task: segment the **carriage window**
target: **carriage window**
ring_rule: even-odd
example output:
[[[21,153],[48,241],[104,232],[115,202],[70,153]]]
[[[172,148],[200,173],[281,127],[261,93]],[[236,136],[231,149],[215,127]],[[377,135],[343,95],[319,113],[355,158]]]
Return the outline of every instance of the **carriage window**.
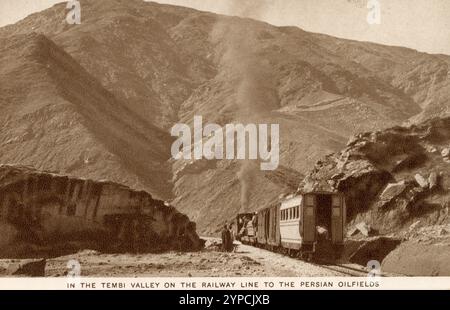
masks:
[[[332,205],[335,206],[340,206],[341,202],[340,204],[340,197],[337,195],[333,195],[332,198]]]
[[[296,218],[299,218],[299,206],[296,206]]]

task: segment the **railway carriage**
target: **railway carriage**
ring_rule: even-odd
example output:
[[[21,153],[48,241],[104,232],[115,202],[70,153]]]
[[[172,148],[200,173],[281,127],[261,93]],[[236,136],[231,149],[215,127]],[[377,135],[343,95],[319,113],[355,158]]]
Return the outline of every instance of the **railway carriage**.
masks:
[[[256,235],[258,245],[259,245],[271,250],[275,250],[280,244],[279,216],[279,204],[275,204],[263,210],[262,210],[257,213],[257,223],[258,223]]]
[[[257,236],[256,236],[258,228],[257,227],[257,212],[253,213],[241,213],[237,215],[235,225],[236,229],[235,233],[236,239],[244,243],[248,244],[257,245]]]
[[[339,257],[344,241],[346,210],[345,199],[343,193],[327,192],[311,192],[295,195],[290,195],[280,202],[257,212],[252,221],[246,221],[251,228],[247,227],[247,231],[252,233],[248,236],[240,236],[243,242],[257,245],[275,251],[280,251],[309,260],[316,254],[329,256],[333,254]],[[238,215],[237,222],[243,215]]]

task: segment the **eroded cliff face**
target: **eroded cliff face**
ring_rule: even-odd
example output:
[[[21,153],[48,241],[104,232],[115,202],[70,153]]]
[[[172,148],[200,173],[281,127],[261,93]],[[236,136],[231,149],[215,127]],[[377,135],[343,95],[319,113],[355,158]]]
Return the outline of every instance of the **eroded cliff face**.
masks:
[[[136,191],[116,183],[108,182],[98,182],[53,174],[48,172],[41,172],[28,167],[0,165],[0,257],[51,256],[85,248],[116,252],[157,252],[167,250],[200,250],[203,246],[203,242],[196,233],[196,225],[185,215],[180,213],[173,207],[166,205],[161,201],[153,199],[151,195],[143,191]]]

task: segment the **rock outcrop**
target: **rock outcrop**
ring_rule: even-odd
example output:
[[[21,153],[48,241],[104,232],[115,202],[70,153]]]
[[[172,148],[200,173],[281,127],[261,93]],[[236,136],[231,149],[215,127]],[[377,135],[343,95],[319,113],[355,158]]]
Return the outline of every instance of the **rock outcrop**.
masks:
[[[345,193],[348,209],[348,221],[351,226],[361,222],[365,222],[382,233],[394,233],[409,227],[412,223],[426,215],[435,214],[440,221],[449,220],[439,215],[447,206],[450,199],[450,166],[443,158],[440,152],[432,151],[444,149],[450,141],[450,118],[438,118],[426,122],[422,124],[409,127],[396,127],[383,131],[363,133],[352,138],[345,149],[339,153],[329,155],[317,163],[314,168],[305,178],[300,185],[299,191],[321,190],[328,191],[340,191]]]
[[[0,170],[0,252],[2,257],[20,257],[61,254],[70,251],[78,250],[84,247],[106,251],[154,252],[166,250],[197,250],[203,248],[203,242],[196,233],[196,225],[185,215],[180,213],[173,207],[167,205],[162,201],[153,199],[151,195],[143,191],[136,191],[113,182],[95,182],[91,180],[63,176],[47,172],[41,172],[27,167],[1,165]]]
[[[381,131],[359,134],[349,141],[346,148],[339,153],[329,155],[317,163],[314,168],[305,178],[300,185],[299,191],[320,190],[345,192],[347,207],[348,246],[354,242],[368,245],[353,253],[354,249],[346,248],[352,261],[365,265],[367,259],[383,259],[383,271],[413,275],[448,275],[448,268],[441,263],[448,259],[448,253],[444,253],[442,244],[450,244],[450,239],[442,229],[438,231],[434,228],[450,224],[449,210],[450,204],[450,166],[446,158],[446,149],[450,142],[450,117],[430,120],[421,124],[408,127],[397,127]],[[433,260],[433,268],[415,268],[422,263],[428,262],[429,255],[419,249],[424,249],[435,256]],[[435,232],[428,235],[425,246],[421,240],[428,229]],[[384,237],[396,241],[388,244],[383,244]],[[370,239],[375,234],[381,235],[380,238]],[[399,241],[405,241],[397,248]],[[369,234],[368,226],[373,232]],[[415,254],[414,260],[410,257]]]
[[[447,232],[450,231],[450,223],[443,225],[435,225],[411,230],[410,235],[401,245],[387,255],[383,261],[381,267],[384,272],[393,272],[413,276],[450,276],[450,267],[448,263],[450,260],[450,239]]]
[[[41,259],[39,260],[24,260],[16,262],[11,262],[6,270],[6,275],[14,276],[33,277],[44,277],[45,275],[46,259]]]
[[[393,238],[381,237],[373,237],[369,238],[360,244],[355,251],[350,254],[349,260],[350,262],[359,264],[365,266],[370,261],[376,261],[380,262],[393,250],[401,243],[401,240]]]

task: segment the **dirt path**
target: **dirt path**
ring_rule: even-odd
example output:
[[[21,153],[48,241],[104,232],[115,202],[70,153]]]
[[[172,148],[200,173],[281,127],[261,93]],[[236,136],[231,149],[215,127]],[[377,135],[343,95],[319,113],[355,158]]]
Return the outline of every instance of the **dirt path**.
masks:
[[[244,255],[258,262],[268,270],[273,270],[274,274],[273,276],[293,276],[304,277],[327,276],[346,276],[340,273],[332,271],[325,268],[280,254],[258,248],[245,245],[239,245],[237,251],[238,254]]]

